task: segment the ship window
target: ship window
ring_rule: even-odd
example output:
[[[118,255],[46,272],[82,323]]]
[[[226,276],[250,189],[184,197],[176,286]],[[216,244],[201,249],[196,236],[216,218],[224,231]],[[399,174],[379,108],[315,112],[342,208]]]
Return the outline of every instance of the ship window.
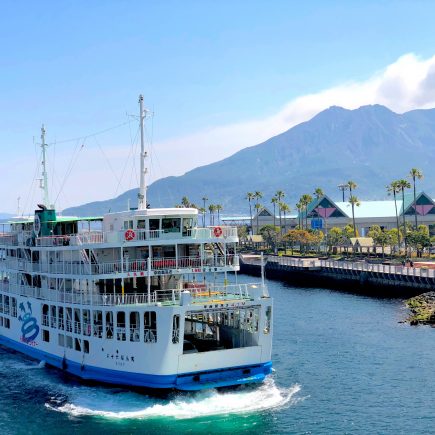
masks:
[[[4,299],[4,313],[8,315],[9,315],[9,300],[10,300],[9,296],[5,296]]]
[[[181,219],[179,218],[163,218],[162,221],[162,229],[165,233],[176,232],[180,232],[181,223]]]
[[[50,337],[49,332],[48,330],[42,330],[42,337],[43,341],[48,342],[50,341]]]
[[[102,316],[102,311],[93,311],[93,336],[95,337],[102,338],[102,323],[103,325]]]
[[[58,345],[62,347],[66,346],[65,345],[65,336],[62,334],[58,334]]]
[[[117,313],[117,335],[116,333],[117,340],[122,341],[126,341],[125,314],[126,313],[121,311]]]
[[[42,325],[45,326],[49,326],[49,309],[48,305],[44,304],[42,306]]]
[[[52,328],[56,328],[57,319],[56,318],[56,306],[51,306],[51,319],[50,324]]]
[[[3,317],[0,316],[0,326],[3,327]]]
[[[75,347],[74,347],[76,351],[81,352],[81,339],[77,338],[75,338],[74,343],[75,343]]]
[[[4,318],[4,326],[6,329],[10,329],[10,319],[8,318]]]
[[[130,341],[135,342],[139,342],[140,340],[140,319],[139,312],[131,312],[130,315]]]
[[[58,310],[58,328],[62,330],[64,329],[64,311],[63,307],[59,307]]]
[[[89,353],[89,341],[87,340],[83,340],[83,349],[84,353],[90,354]]]
[[[145,229],[145,220],[138,220],[137,223],[137,229]]]
[[[126,220],[128,221],[124,221],[124,230],[133,229],[133,220]]]
[[[270,332],[271,325],[272,311],[272,307],[270,306],[268,306],[266,310],[266,319],[265,323],[264,334],[269,334]]]
[[[91,334],[91,327],[90,314],[90,310],[86,309],[82,311],[83,319],[83,334],[87,336],[90,336]]]
[[[193,219],[191,218],[183,218],[183,236],[191,236],[191,232],[193,224]]]
[[[16,298],[12,297],[11,300],[11,316],[16,317],[17,317],[17,305]]]
[[[66,347],[72,349],[73,347],[73,341],[71,336],[66,336]]]
[[[72,332],[72,308],[66,308],[66,331],[68,332]]]
[[[111,312],[106,312],[106,339],[112,339],[113,337],[113,313]]]
[[[74,333],[77,334],[81,334],[81,330],[80,309],[74,309]]]
[[[154,311],[147,311],[145,312],[144,313],[144,341],[147,343],[155,343],[157,340],[157,331],[156,312]]]
[[[4,295],[0,294],[0,313],[3,313],[3,296]]]
[[[173,316],[172,338],[172,343],[177,344],[175,343],[179,343],[180,327],[180,314],[179,316],[178,314]]]

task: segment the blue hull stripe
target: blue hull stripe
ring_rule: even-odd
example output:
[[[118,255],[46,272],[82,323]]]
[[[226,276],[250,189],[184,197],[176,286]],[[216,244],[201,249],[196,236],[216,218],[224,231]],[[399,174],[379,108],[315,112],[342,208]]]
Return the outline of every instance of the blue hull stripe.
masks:
[[[79,364],[79,363],[59,357],[5,337],[0,335],[0,344],[39,360],[43,360],[50,365],[62,369],[67,372],[83,379],[111,384],[164,389],[197,390],[258,382],[261,382],[272,370],[272,362],[254,364],[247,366],[231,367],[215,370],[169,375],[153,375],[120,371]]]

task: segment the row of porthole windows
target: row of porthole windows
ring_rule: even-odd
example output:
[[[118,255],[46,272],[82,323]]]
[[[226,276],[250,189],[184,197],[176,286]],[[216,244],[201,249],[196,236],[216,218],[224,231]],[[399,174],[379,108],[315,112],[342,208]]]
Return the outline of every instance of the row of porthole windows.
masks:
[[[120,341],[124,341],[153,343],[157,342],[157,317],[155,311],[145,311],[142,316],[138,311],[127,312],[121,311],[109,311],[82,309],[44,304],[42,307],[42,325],[50,328],[62,330],[79,335],[90,336],[98,338],[113,339]]]
[[[0,312],[13,317],[17,317],[17,301],[15,297],[11,297],[6,295],[0,294]]]

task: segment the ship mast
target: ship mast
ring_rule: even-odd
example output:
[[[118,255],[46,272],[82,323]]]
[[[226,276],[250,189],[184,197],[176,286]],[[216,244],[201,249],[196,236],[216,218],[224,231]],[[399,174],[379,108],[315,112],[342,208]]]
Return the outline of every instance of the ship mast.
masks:
[[[48,145],[45,142],[45,135],[46,131],[45,130],[44,125],[42,125],[41,130],[41,137],[42,159],[42,184],[41,188],[43,189],[43,204],[48,208],[50,207],[49,202],[48,183],[48,179],[46,167],[46,149]]]
[[[140,115],[140,138],[141,142],[140,165],[140,186],[138,196],[138,209],[143,210],[147,208],[146,188],[146,183],[145,176],[147,172],[147,168],[145,168],[145,159],[147,156],[147,152],[145,151],[144,138],[144,122],[146,115],[146,111],[143,107],[143,94],[139,95]]]

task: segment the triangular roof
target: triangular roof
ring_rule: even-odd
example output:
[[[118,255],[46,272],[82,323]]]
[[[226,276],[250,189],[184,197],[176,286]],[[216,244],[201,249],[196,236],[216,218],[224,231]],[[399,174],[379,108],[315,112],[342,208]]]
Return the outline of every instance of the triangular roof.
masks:
[[[357,244],[361,247],[372,247],[373,245],[373,238],[369,237],[351,237],[350,240],[353,246],[356,246]]]
[[[309,219],[314,217],[318,218],[341,217],[348,217],[341,209],[337,204],[326,195],[319,198],[314,198],[311,202],[307,207],[307,212]],[[300,213],[301,218],[305,218],[306,214],[305,210]]]
[[[416,196],[416,201],[417,215],[424,216],[428,214],[435,214],[435,202],[424,192],[419,192]],[[404,195],[405,202],[404,200],[403,208],[401,208],[401,214],[403,213],[403,209],[406,215],[414,215],[415,211],[414,206],[414,198],[413,193],[408,193]]]

